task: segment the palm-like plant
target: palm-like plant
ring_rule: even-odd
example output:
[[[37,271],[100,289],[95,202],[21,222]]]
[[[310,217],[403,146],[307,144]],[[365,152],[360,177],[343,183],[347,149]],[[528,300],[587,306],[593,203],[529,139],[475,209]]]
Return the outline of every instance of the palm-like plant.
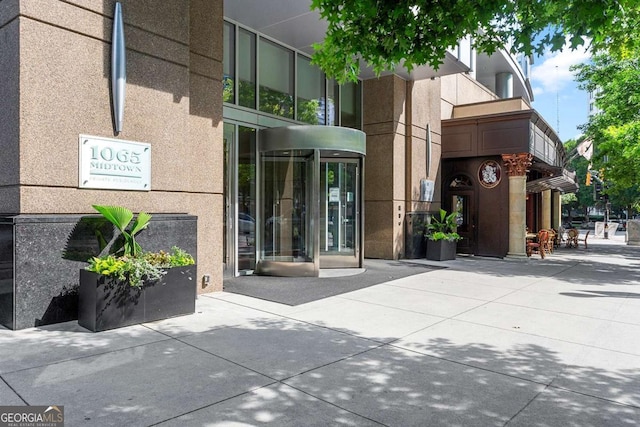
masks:
[[[440,209],[440,217],[432,216],[431,221],[427,226],[427,237],[431,240],[443,240],[456,241],[462,239],[456,231],[457,229],[457,221],[456,223],[457,211],[449,214],[443,209]]]
[[[122,248],[123,256],[136,257],[140,255],[142,250],[140,245],[135,240],[135,235],[146,228],[151,218],[150,214],[141,211],[136,218],[130,230],[127,232],[127,228],[134,216],[133,212],[126,208],[119,206],[113,206],[93,205],[93,207],[115,226],[119,230],[122,235],[124,240],[124,244]]]

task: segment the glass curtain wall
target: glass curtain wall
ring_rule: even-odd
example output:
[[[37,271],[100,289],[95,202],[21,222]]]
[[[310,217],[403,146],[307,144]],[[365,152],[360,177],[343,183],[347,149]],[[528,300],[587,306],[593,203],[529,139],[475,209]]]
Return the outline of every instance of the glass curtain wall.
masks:
[[[310,58],[294,50],[263,37],[255,32],[225,20],[224,29],[223,99],[226,109],[235,106],[253,110],[263,116],[282,120],[282,126],[298,123],[347,127],[362,129],[362,87],[361,82],[339,85],[333,80],[327,80],[323,72],[311,62]],[[253,118],[250,123],[257,125],[260,120]]]
[[[258,166],[256,153],[258,129],[304,124],[337,126],[361,128],[361,86],[360,82],[339,85],[332,81],[301,52],[267,38],[247,27],[225,20],[223,31],[224,38],[223,77],[225,212],[224,220],[225,274],[252,271],[256,265],[256,246],[265,247],[265,255],[275,258],[288,257],[301,260],[313,258],[313,248],[303,243],[311,241],[306,235],[311,232],[303,206],[310,193],[302,186],[313,181],[307,175],[313,170],[303,152],[285,154],[286,161],[278,156],[267,156],[268,160]],[[269,169],[280,180],[281,188],[269,187],[263,194],[256,191],[256,174],[261,166]],[[258,221],[265,225],[264,229],[255,226]],[[286,197],[285,190],[291,190],[291,197]],[[259,217],[257,210],[264,210],[263,217]],[[266,183],[260,182],[260,190]]]

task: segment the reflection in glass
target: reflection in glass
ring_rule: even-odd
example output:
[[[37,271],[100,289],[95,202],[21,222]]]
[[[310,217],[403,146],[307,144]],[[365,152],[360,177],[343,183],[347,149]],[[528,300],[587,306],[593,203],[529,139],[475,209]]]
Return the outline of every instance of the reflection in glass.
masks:
[[[340,89],[340,111],[341,119],[340,126],[358,129],[362,128],[361,111],[361,82],[355,83],[349,82],[342,85]]]
[[[469,231],[469,215],[468,196],[460,195],[453,195],[452,203],[453,211],[456,212],[456,216],[457,232],[465,232]]]
[[[235,102],[234,84],[235,76],[235,34],[234,30],[235,28],[231,23],[226,22],[224,23],[223,38],[223,101],[231,103]]]
[[[231,261],[233,246],[230,241],[231,237],[226,232],[231,229],[229,223],[231,215],[232,198],[232,194],[231,182],[234,182],[230,174],[233,169],[231,164],[232,154],[232,149],[234,145],[235,129],[235,125],[224,122],[223,143],[223,154],[224,158],[223,169],[224,201],[223,230],[226,230],[223,234],[223,262],[226,269],[231,267]]]
[[[262,233],[263,254],[262,259],[272,261],[309,262],[313,260],[312,238],[309,224],[310,218],[307,214],[307,210],[310,205],[311,191],[309,187],[312,183],[313,161],[312,152],[298,150],[293,151],[266,153],[262,158],[262,174],[264,178],[262,216],[264,223]]]
[[[325,120],[324,116],[325,100],[324,102],[325,80],[324,75],[319,68],[311,64],[311,60],[298,54],[297,81],[297,120],[313,125],[324,124]]]
[[[238,56],[239,96],[238,105],[254,109],[256,108],[256,35],[240,28],[238,38],[239,45]]]
[[[255,239],[256,225],[255,221],[257,208],[256,203],[256,130],[248,127],[239,126],[238,131],[238,158],[237,181],[238,185],[237,202],[238,222],[237,229],[238,270],[251,270],[255,268]]]
[[[471,180],[468,176],[464,175],[458,175],[453,178],[450,182],[449,186],[450,188],[471,187],[473,184]]]
[[[294,80],[293,65],[293,52],[270,41],[260,38],[259,61],[259,75],[260,81],[259,110],[267,113],[289,118],[293,118],[294,93],[293,86]]]
[[[321,179],[320,242],[321,253],[325,254],[329,253],[343,255],[354,255],[356,246],[356,232],[357,194],[356,189],[357,181],[357,164],[353,162],[321,162]]]

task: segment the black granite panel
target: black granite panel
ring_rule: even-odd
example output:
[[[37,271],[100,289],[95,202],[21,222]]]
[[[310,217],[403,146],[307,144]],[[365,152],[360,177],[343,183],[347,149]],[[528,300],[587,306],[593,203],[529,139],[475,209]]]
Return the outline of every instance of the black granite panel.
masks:
[[[14,312],[13,307],[14,292],[13,285],[13,221],[4,221],[0,223],[0,324],[8,328],[13,329],[13,316]]]
[[[405,217],[405,225],[406,229],[405,236],[405,251],[404,258],[409,259],[424,259],[426,255],[426,248],[425,229],[428,218],[428,214],[423,212],[408,212]]]
[[[186,251],[196,258],[197,244],[197,217],[185,215],[180,216],[155,214],[152,218],[150,223],[146,229],[139,233],[136,237],[137,242],[142,246],[143,250],[155,252],[160,250],[169,251],[174,245]]]
[[[19,215],[14,218],[15,240],[15,323],[12,329],[19,329],[62,322],[77,319],[77,293],[79,277],[79,270],[85,267],[87,259],[100,253],[114,238],[113,226],[98,215],[81,216],[77,215]],[[168,250],[175,245],[180,247],[195,256],[196,250],[197,218],[189,215],[164,215],[158,214],[153,216],[147,230],[142,231],[137,239],[144,249],[149,251]]]

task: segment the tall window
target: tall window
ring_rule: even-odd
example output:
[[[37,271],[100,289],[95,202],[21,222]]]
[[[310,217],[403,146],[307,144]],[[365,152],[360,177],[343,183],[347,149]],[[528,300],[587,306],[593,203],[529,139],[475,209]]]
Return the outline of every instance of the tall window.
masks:
[[[260,86],[259,97],[259,110],[267,113],[289,118],[293,118],[294,114],[293,103],[294,105],[293,74],[293,52],[276,44],[264,39],[260,39],[259,46],[259,82]]]
[[[256,109],[256,35],[241,28],[238,35],[239,42],[238,61],[239,89],[238,87],[239,95],[238,104],[241,106]]]
[[[310,59],[298,54],[297,75],[297,120],[314,125],[325,124],[325,79],[324,75],[320,69],[312,65]]]
[[[341,119],[340,124],[341,126],[359,129],[362,127],[361,118],[361,86],[360,82],[356,83],[348,82],[341,86],[340,91],[340,115]]]
[[[235,90],[234,86],[235,76],[235,30],[234,26],[226,22],[224,23],[223,38],[224,42],[223,51],[223,102],[235,103]]]
[[[339,104],[339,95],[340,87],[335,81],[334,79],[329,80],[327,95],[327,100],[325,108],[326,110],[326,125],[334,126],[338,125],[339,121],[339,116],[338,118],[339,110],[338,106]]]

